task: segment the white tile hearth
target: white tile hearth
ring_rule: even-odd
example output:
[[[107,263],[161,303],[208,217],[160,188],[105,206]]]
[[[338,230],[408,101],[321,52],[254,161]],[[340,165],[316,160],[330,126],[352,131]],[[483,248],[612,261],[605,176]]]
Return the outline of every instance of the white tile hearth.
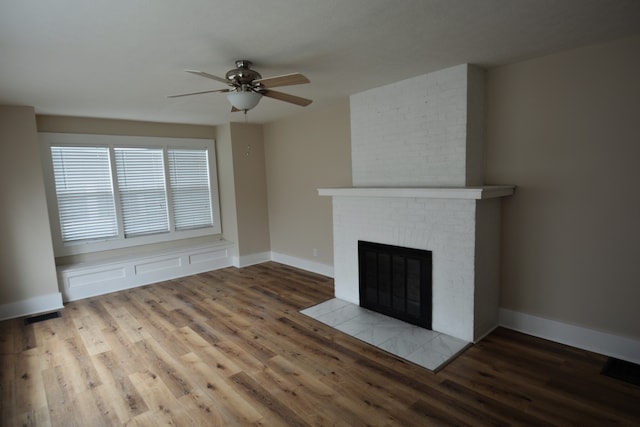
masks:
[[[425,368],[435,372],[464,350],[470,343],[441,333],[415,326],[363,308],[349,302],[335,298],[300,311],[301,313],[344,333]]]

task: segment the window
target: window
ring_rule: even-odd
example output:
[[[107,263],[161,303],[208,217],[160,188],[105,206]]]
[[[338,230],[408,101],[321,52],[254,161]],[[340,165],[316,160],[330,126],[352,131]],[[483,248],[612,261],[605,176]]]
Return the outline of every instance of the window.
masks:
[[[57,256],[77,254],[221,233],[215,162],[215,149],[213,140],[93,135],[41,133],[48,200],[55,252]]]
[[[206,154],[203,150],[169,149],[168,153],[171,194],[173,201],[173,213],[176,230],[184,230],[202,227],[212,226],[211,206],[209,183],[209,169]]]
[[[118,233],[108,149],[104,147],[51,147],[51,155],[55,181],[62,238],[65,241],[82,241],[98,239],[107,239],[117,237]]]
[[[118,190],[125,237],[131,237],[139,235],[168,232],[169,228],[167,205],[167,196],[165,184],[163,154],[163,150],[159,148],[137,148],[115,147],[114,149]]]

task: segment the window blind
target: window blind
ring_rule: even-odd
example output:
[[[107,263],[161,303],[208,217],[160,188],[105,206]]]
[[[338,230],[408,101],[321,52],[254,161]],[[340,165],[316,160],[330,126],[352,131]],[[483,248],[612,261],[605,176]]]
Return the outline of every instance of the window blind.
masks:
[[[169,231],[166,193],[164,173],[163,150],[159,148],[129,148],[115,147],[114,151],[116,166],[118,187],[125,237],[149,234]]]
[[[204,149],[168,149],[169,179],[173,204],[173,211],[175,230],[181,230],[213,226],[208,160],[208,151]]]
[[[49,213],[52,224],[61,224],[51,233],[56,256],[74,255],[213,235],[221,232],[214,140],[180,138],[114,135],[38,133],[48,159],[44,166]]]
[[[116,213],[115,209],[108,147],[52,146],[51,152],[62,239],[64,243],[84,240],[113,238],[118,236]]]

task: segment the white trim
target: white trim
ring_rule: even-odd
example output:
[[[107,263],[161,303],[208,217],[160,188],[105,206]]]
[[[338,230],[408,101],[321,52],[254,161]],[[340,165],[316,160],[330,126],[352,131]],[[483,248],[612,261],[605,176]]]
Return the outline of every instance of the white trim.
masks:
[[[620,336],[543,318],[500,308],[499,313],[499,322],[501,326],[535,336],[582,349],[629,361],[635,363],[640,363],[640,340],[632,339]]]
[[[233,266],[240,268],[262,263],[270,261],[271,257],[270,252],[265,252],[253,254],[238,257],[234,256],[233,259]]]
[[[459,199],[474,199],[476,200],[509,196],[513,194],[515,190],[515,186],[511,185],[497,185],[495,186],[469,187],[422,187],[400,188],[386,187],[382,188],[366,187],[321,188],[317,189],[320,196],[374,197],[397,197],[420,198]]]
[[[74,255],[179,240],[221,234],[221,221],[217,175],[216,145],[213,139],[113,135],[56,133],[40,132],[39,136],[43,166],[46,195],[54,250],[56,256]],[[176,230],[173,222],[169,222],[169,228],[167,232],[125,238],[122,228],[122,213],[119,207],[119,197],[116,182],[115,164],[112,151],[116,147],[149,147],[162,148],[165,159],[165,179],[168,180],[168,164],[166,160],[166,153],[169,148],[207,149],[211,195],[210,195],[213,225],[208,227],[180,230]],[[51,155],[51,145],[74,146],[80,145],[109,147],[111,159],[113,194],[118,219],[119,237],[110,239],[85,242],[64,243],[61,236],[60,223]],[[170,203],[171,193],[167,187],[167,203]],[[169,204],[167,208],[169,216],[172,208]]]
[[[332,265],[328,265],[296,257],[271,251],[271,261],[277,262],[301,269],[332,278],[334,277],[334,269]]]
[[[133,257],[122,257],[97,262],[66,265],[57,267],[60,286],[65,301],[72,301],[154,283],[227,267],[232,265],[232,258],[229,252],[234,243],[222,240],[208,245],[185,247],[171,250],[157,251]]]
[[[63,308],[62,294],[59,292],[34,297],[10,303],[0,305],[0,320],[11,319],[31,315],[56,311]]]

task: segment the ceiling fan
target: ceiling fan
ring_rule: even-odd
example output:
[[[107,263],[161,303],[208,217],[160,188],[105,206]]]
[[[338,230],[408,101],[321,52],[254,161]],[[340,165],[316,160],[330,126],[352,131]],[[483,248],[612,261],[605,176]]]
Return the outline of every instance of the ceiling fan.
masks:
[[[232,105],[232,112],[242,111],[246,112],[255,107],[263,96],[302,106],[308,106],[312,100],[272,90],[271,88],[285,86],[310,83],[307,77],[299,73],[294,73],[264,78],[256,71],[250,68],[253,62],[246,60],[236,60],[236,68],[227,72],[224,78],[200,71],[194,70],[185,70],[186,72],[227,84],[231,88],[223,89],[202,91],[168,96],[172,98],[217,92],[226,92],[228,100]]]

